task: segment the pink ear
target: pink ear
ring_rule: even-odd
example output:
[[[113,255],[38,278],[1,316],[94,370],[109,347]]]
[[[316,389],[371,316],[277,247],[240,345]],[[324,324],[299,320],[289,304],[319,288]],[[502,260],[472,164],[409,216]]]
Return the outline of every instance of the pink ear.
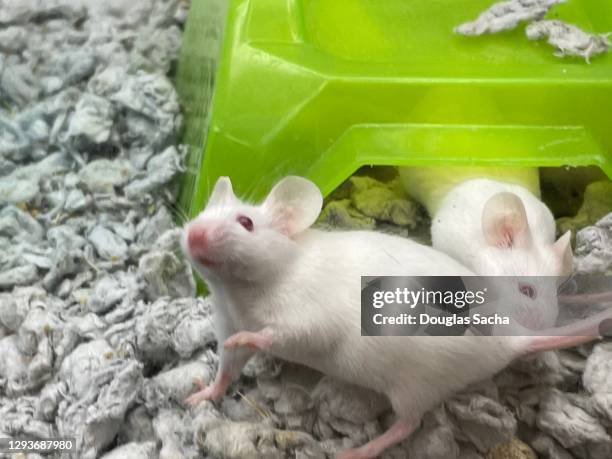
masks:
[[[315,222],[321,210],[323,198],[315,184],[304,178],[295,176],[288,176],[276,184],[262,204],[263,211],[271,218],[273,226],[279,231],[288,236],[292,236],[305,230]]]
[[[282,206],[276,206],[273,208],[269,208],[270,212],[273,216],[272,223],[273,228],[274,228],[281,233],[287,236],[291,236],[296,233],[300,232],[297,227],[294,209],[289,206],[286,207]]]
[[[561,271],[560,275],[565,276],[571,274],[573,267],[573,255],[571,245],[571,231],[569,230],[561,236],[552,246],[553,252],[557,258],[560,262],[561,267]]]
[[[491,197],[485,204],[482,215],[482,228],[485,239],[489,245],[501,248],[526,248],[530,246],[531,242],[531,237],[525,209],[523,203],[517,195],[509,192],[501,192]]]

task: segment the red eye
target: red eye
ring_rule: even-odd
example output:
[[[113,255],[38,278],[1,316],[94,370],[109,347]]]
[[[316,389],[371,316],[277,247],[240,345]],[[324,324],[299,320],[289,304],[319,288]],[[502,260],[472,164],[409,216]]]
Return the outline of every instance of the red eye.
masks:
[[[253,224],[252,220],[248,217],[243,215],[239,215],[237,218],[237,222],[241,224],[247,231],[252,232],[253,230]]]
[[[519,290],[521,294],[529,298],[534,299],[536,296],[536,289],[532,285],[526,284],[519,284]]]

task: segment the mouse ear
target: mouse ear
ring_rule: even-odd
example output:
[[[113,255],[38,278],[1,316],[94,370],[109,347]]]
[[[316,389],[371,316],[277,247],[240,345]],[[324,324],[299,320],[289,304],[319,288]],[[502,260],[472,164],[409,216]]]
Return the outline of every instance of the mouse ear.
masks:
[[[553,252],[559,261],[560,263],[561,269],[560,276],[568,276],[571,274],[573,267],[573,255],[571,245],[571,231],[569,230],[561,236],[552,246]]]
[[[482,215],[482,228],[485,239],[489,245],[501,248],[526,248],[530,246],[531,242],[531,236],[527,219],[525,208],[520,198],[515,194],[508,192],[495,193],[485,204]]]
[[[206,206],[209,207],[225,205],[229,204],[234,201],[235,197],[233,193],[231,182],[229,177],[223,176],[219,177],[211,193]]]
[[[305,230],[315,222],[322,208],[323,199],[320,191],[314,183],[304,178],[296,176],[287,176],[277,183],[263,202],[262,207],[263,211],[272,218],[273,226],[284,234],[291,236]]]

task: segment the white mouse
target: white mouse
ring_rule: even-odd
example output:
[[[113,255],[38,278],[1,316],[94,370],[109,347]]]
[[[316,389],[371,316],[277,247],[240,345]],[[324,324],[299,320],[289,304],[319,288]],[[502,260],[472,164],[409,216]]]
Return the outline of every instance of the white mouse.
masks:
[[[567,232],[555,242],[555,220],[547,206],[522,186],[489,179],[469,179],[453,187],[442,200],[432,218],[431,230],[433,247],[450,255],[478,274],[485,276],[526,276],[523,282],[517,283],[516,288],[521,294],[521,304],[516,304],[520,314],[515,318],[529,329],[538,330],[554,326],[558,316],[557,283],[572,272],[571,232]]]
[[[558,286],[572,270],[571,233],[566,233],[555,243],[555,223],[553,215],[544,203],[539,200],[539,178],[537,168],[506,167],[500,168],[456,167],[452,168],[428,167],[404,167],[398,169],[407,192],[425,205],[432,219],[432,246],[449,254],[481,276],[525,276],[522,282],[515,282],[515,289],[522,294],[515,306],[515,319],[527,328],[535,330],[551,327],[556,323],[559,313],[557,297]],[[509,284],[503,281],[500,286],[507,288]],[[477,178],[483,175],[488,178]]]
[[[375,458],[386,448],[404,439],[419,425],[421,416],[454,392],[496,373],[516,358],[534,352],[575,345],[596,338],[601,317],[589,319],[564,329],[549,330],[551,336],[507,337],[390,337],[361,336],[360,276],[401,275],[471,276],[472,272],[446,254],[401,237],[368,231],[331,232],[309,229],[321,211],[322,195],[314,183],[299,177],[287,177],[278,182],[260,205],[243,203],[233,194],[229,178],[223,177],[217,181],[206,208],[184,229],[183,248],[193,265],[206,281],[213,296],[221,358],[215,382],[188,397],[187,403],[192,404],[221,397],[231,381],[238,376],[245,362],[255,351],[262,350],[284,359],[306,365],[333,376],[374,390],[388,397],[397,416],[395,423],[383,434],[360,447],[340,452],[339,458]],[[575,336],[554,336],[565,332]]]

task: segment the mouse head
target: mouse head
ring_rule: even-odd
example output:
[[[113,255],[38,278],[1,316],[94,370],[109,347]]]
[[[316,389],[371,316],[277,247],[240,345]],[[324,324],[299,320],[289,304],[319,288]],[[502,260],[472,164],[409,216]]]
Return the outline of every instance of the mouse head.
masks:
[[[571,231],[567,232],[554,243],[544,244],[534,237],[530,228],[525,208],[520,198],[513,193],[501,192],[491,197],[484,206],[482,216],[482,230],[487,247],[476,255],[479,273],[490,276],[512,276],[517,277],[510,287],[514,290],[508,293],[513,298],[521,300],[516,302],[518,309],[524,311],[525,326],[536,329],[557,319],[544,317],[548,311],[556,311],[557,299],[557,286],[572,272]]]
[[[242,201],[234,195],[229,177],[220,177],[216,183],[205,208],[197,217],[186,225],[183,232],[182,244],[184,252],[201,275],[208,280],[220,278],[248,281],[262,280],[283,271],[298,250],[298,246],[294,238],[313,224],[321,211],[322,203],[322,196],[318,188],[309,180],[295,176],[288,176],[277,183],[261,204],[253,205]]]

